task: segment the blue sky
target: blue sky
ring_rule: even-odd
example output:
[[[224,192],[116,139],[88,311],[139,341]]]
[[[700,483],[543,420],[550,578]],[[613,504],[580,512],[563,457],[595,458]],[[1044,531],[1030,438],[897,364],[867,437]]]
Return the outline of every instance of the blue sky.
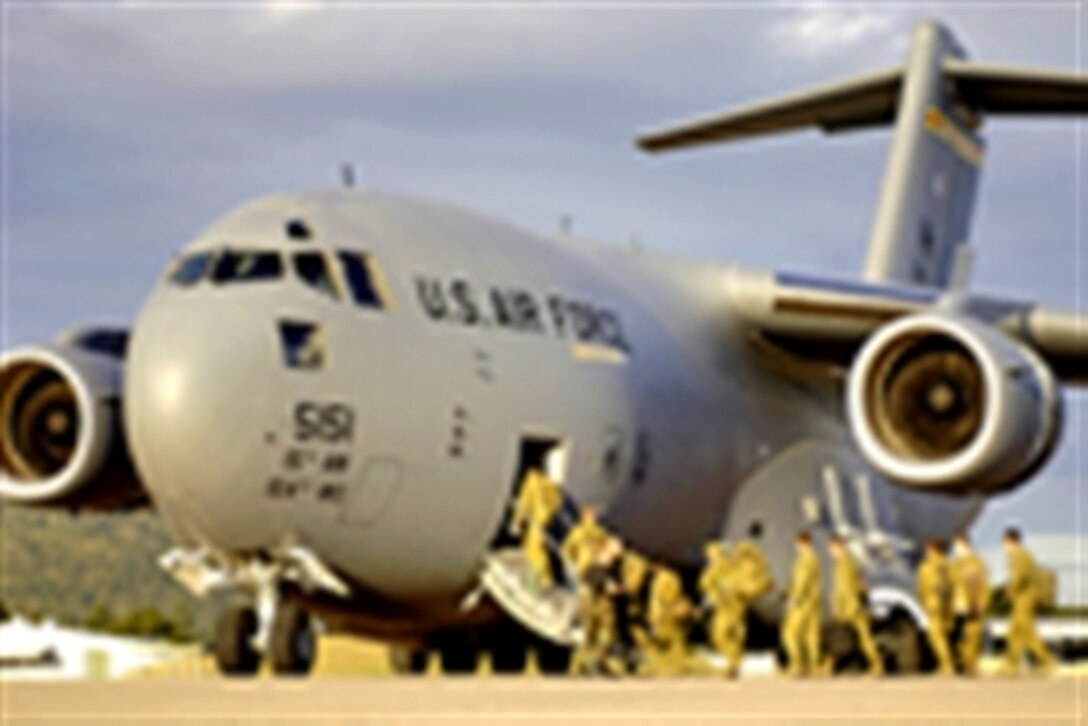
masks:
[[[353,161],[362,185],[401,190],[454,201],[534,229],[553,230],[567,213],[579,234],[622,243],[635,234],[645,247],[694,257],[843,275],[861,267],[889,138],[882,130],[826,139],[807,132],[670,158],[645,158],[630,143],[635,132],[670,120],[900,62],[912,24],[934,15],[950,25],[975,59],[1068,68],[1085,67],[1086,12],[1075,3],[794,5],[750,4],[438,6],[300,2],[5,3],[3,17],[4,102],[3,347],[48,339],[64,328],[88,322],[128,323],[169,258],[210,221],[246,199],[286,189],[330,186],[341,160]],[[1078,220],[1086,150],[1073,119],[996,119],[986,129],[989,147],[972,234],[978,250],[974,288],[1084,310],[1085,232]],[[1038,480],[991,505],[975,536],[990,543],[1007,522],[1047,535],[1036,540],[1046,559],[1062,568],[1065,597],[1088,593],[1081,569],[1086,397],[1071,395],[1065,442]]]

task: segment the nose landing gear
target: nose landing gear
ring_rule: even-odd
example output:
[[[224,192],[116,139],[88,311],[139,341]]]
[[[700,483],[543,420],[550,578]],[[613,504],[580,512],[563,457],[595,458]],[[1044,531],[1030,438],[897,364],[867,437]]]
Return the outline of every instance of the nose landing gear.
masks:
[[[255,646],[253,642],[258,630],[258,621],[254,608],[236,606],[229,609],[221,615],[216,630],[214,648],[215,659],[219,671],[224,674],[237,676],[252,675],[258,671],[261,661],[261,654]]]
[[[279,675],[305,675],[310,672],[316,658],[317,642],[313,620],[307,611],[295,605],[283,605],[277,611],[272,626],[270,647],[268,651],[273,672]]]
[[[249,594],[249,602],[229,608],[218,621],[214,646],[215,661],[220,672],[227,675],[245,676],[257,674],[264,659],[268,661],[273,673],[280,675],[306,675],[311,671],[316,658],[317,642],[315,620],[298,602],[294,593],[318,591],[346,597],[350,589],[308,549],[298,546],[290,546],[264,556],[237,559],[204,549],[177,549],[167,552],[160,560],[160,564],[198,597],[216,589],[233,588]]]
[[[215,660],[219,671],[225,675],[250,676],[257,673],[263,660],[267,660],[274,674],[289,676],[304,676],[311,671],[316,658],[317,640],[313,619],[306,610],[293,603],[278,599],[271,607],[263,604],[259,607],[235,606],[227,610],[221,617],[217,626],[215,644]]]

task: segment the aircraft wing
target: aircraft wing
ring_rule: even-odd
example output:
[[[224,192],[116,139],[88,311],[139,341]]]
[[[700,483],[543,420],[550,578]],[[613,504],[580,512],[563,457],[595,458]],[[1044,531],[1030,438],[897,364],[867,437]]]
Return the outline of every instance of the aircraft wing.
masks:
[[[802,362],[840,370],[849,365],[857,349],[873,331],[895,318],[955,304],[957,310],[989,323],[1032,348],[1047,361],[1056,376],[1067,383],[1088,385],[1088,316],[1029,303],[982,296],[965,296],[954,301],[938,289],[838,280],[786,273],[733,269],[729,272],[727,286],[733,312],[748,326],[758,342]]]

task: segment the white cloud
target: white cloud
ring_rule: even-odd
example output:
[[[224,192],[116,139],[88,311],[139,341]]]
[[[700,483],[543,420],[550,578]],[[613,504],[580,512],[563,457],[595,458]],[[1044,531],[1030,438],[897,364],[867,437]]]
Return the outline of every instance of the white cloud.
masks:
[[[526,72],[546,75],[583,66],[586,73],[593,73],[590,58],[603,59],[631,52],[661,28],[649,16],[610,14],[569,8],[451,7],[328,4],[312,0],[264,0],[249,6],[166,5],[99,7],[95,11],[67,6],[45,13],[13,13],[9,58],[15,73],[29,67],[55,72],[80,67],[125,79],[159,81],[202,90],[246,92],[339,89],[362,92],[368,89],[439,85],[483,79],[491,82]]]
[[[768,35],[778,48],[785,53],[798,56],[818,56],[852,49],[863,43],[870,45],[881,44],[894,31],[899,34],[900,14],[889,9],[869,10],[838,8],[813,5],[770,27]],[[896,46],[900,48],[904,42],[900,38]]]
[[[322,0],[261,0],[261,9],[270,18],[277,21],[285,21],[321,9]]]

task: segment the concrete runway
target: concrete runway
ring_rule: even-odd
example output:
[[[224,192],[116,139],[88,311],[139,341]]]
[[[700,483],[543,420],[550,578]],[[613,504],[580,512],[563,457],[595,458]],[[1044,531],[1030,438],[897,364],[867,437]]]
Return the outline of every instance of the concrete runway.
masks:
[[[878,723],[1004,722],[1011,723],[1084,723],[1088,681],[1082,675],[1042,679],[904,679],[870,680],[863,678],[799,681],[782,678],[762,678],[731,682],[708,678],[621,681],[535,678],[415,679],[379,678],[233,681],[216,679],[185,678],[100,682],[0,684],[0,724],[55,723],[59,720],[147,723],[222,722],[418,723],[579,723],[608,722],[625,724],[747,722],[772,723],[823,722]]]

